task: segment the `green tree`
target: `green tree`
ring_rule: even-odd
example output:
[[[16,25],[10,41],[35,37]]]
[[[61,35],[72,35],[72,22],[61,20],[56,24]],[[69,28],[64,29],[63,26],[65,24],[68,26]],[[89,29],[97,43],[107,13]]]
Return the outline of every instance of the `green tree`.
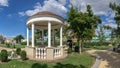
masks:
[[[16,51],[17,54],[20,55],[21,49],[22,48],[17,48]]]
[[[21,40],[25,38],[21,35],[18,35],[13,39],[16,40],[16,43],[21,43]]]
[[[112,27],[108,25],[103,25],[103,28],[108,30],[112,30]]]
[[[22,60],[26,60],[27,58],[27,56],[26,51],[21,51],[20,55]]]
[[[115,14],[114,18],[116,22],[117,26],[116,36],[119,38],[120,38],[119,36],[120,34],[120,5],[118,5],[114,3],[110,3],[109,6],[114,12],[115,10]]]
[[[36,31],[35,29],[35,39],[40,39],[41,35],[41,31],[37,29]]]
[[[103,30],[113,30],[111,29],[113,28],[108,25],[104,25],[102,24],[99,26],[100,30],[98,32],[98,36],[100,40],[100,42],[104,42],[105,40],[105,31]]]
[[[98,24],[101,23],[101,20],[98,16],[94,15],[91,9],[91,6],[89,5],[87,5],[87,11],[84,13],[80,11],[77,11],[77,10],[73,8],[73,5],[71,8],[69,12],[68,13],[68,19],[67,19],[70,25],[68,28],[72,31],[74,32],[74,36],[77,38],[78,46],[80,47],[79,51],[80,49],[80,54],[82,49],[82,44],[84,40],[87,40],[92,38],[95,34],[95,32],[94,32],[97,27]]]
[[[35,29],[35,44],[38,44],[37,41],[38,40],[41,38],[41,34],[42,32],[41,31],[37,29],[36,31]]]
[[[100,28],[98,32],[98,36],[100,40],[100,42],[103,42],[105,38],[104,37],[105,32],[104,31],[103,25],[102,25],[98,27],[100,27]]]
[[[0,56],[0,60],[3,62],[7,62],[8,60],[8,54],[7,50],[1,50]]]

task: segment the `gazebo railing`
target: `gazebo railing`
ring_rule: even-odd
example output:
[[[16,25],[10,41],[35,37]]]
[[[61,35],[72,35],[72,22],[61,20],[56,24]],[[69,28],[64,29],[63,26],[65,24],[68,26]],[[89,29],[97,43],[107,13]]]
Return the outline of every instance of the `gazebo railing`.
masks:
[[[46,60],[52,60],[62,58],[66,56],[66,54],[63,48],[64,47],[50,47],[52,48],[44,47],[35,47],[34,53],[34,57],[35,59]]]
[[[54,48],[54,52],[53,55],[54,53],[54,58],[60,57],[61,55],[61,49],[59,48]]]
[[[46,59],[46,48],[35,48],[35,55],[36,59]]]

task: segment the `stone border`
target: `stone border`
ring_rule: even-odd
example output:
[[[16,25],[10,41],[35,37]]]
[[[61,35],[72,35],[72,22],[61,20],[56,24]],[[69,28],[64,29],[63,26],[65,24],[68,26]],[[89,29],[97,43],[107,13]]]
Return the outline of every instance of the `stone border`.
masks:
[[[94,64],[91,68],[99,68],[100,63],[101,61],[101,57],[99,55],[95,54],[90,54],[96,58],[96,60]]]

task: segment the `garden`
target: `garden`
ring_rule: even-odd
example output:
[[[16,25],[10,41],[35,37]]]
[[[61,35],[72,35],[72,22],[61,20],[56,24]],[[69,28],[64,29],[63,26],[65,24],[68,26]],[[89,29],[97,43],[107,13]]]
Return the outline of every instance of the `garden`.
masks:
[[[12,54],[10,56],[9,52],[5,51],[7,50],[2,50],[0,54],[0,60],[1,60],[0,64],[0,68],[89,68],[94,64],[95,60],[96,59],[92,56],[84,52],[82,54],[76,53],[74,52],[69,54],[67,58],[63,60],[59,60],[46,62],[38,61],[40,62],[36,61],[28,60],[28,58],[26,56],[26,52],[21,50],[20,48],[17,48],[16,51],[14,51],[16,55],[21,57],[20,58],[14,59],[14,56],[12,60],[12,58],[10,58]]]

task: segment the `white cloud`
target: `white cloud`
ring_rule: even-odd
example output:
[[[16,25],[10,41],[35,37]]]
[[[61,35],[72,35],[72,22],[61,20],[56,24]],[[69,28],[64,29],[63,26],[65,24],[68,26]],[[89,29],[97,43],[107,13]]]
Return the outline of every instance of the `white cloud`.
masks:
[[[66,0],[59,0],[60,3],[64,5],[66,4]]]
[[[112,23],[116,22],[115,21],[111,19],[112,20],[108,20],[107,22]]]
[[[0,6],[8,6],[8,0],[0,0]]]
[[[22,16],[26,15],[29,16],[36,14],[37,12],[44,11],[48,11],[53,12],[62,16],[63,14],[64,16],[67,12],[67,9],[64,5],[64,4],[59,1],[53,0],[45,0],[44,3],[44,4],[42,7],[41,5],[38,1],[35,6],[34,5],[33,9],[25,11],[20,12],[17,14],[20,14]]]
[[[85,11],[87,3],[88,5],[89,3],[92,7],[93,11],[96,15],[103,15],[107,16],[108,15],[110,10],[112,9],[109,8],[109,4],[110,2],[115,3],[113,2],[118,3],[120,3],[120,0],[70,0],[70,1],[73,5],[77,7],[78,6],[82,6],[80,7],[81,11]],[[111,17],[114,17],[114,12],[111,12]]]
[[[36,13],[41,11],[42,9],[41,5],[38,1],[34,7],[33,8],[35,9],[31,10],[28,10],[24,12],[25,11],[19,12],[17,13],[21,16],[26,16],[24,15],[30,16],[34,15]]]
[[[18,12],[18,13],[20,16],[24,16],[25,15],[24,12]]]
[[[118,4],[119,3],[120,5],[120,0],[70,0],[70,1],[74,6],[78,7],[80,4],[80,7],[81,11],[85,11],[86,10],[86,6],[87,4],[91,5],[92,9],[94,13],[94,14],[99,15],[104,15],[106,17],[105,22],[104,20],[102,24],[104,25],[108,25],[112,27],[112,28],[116,28],[117,26],[114,20],[113,19],[115,15],[115,13],[116,12],[112,11],[113,10],[109,8],[109,4],[110,2],[114,3],[114,2]]]
[[[113,28],[117,28],[117,24],[113,23],[107,23],[109,24],[105,24],[103,25],[109,26]]]
[[[107,13],[103,11],[100,11],[98,12],[93,13],[96,15],[103,15],[107,16]]]
[[[120,5],[120,0],[70,0],[71,3],[76,7],[78,7],[79,5],[80,10],[84,12],[85,10],[86,12],[86,6],[87,4],[91,5],[93,11],[95,15],[104,15],[106,19],[103,19],[102,25],[108,25],[112,27],[112,28],[116,28],[117,26],[114,20],[115,13],[116,12],[112,11],[113,10],[109,8],[109,4],[110,2],[113,3],[114,3],[114,2],[118,4],[119,3]],[[99,33],[99,28],[100,30],[99,25],[95,32],[96,32],[96,35],[98,31]]]

